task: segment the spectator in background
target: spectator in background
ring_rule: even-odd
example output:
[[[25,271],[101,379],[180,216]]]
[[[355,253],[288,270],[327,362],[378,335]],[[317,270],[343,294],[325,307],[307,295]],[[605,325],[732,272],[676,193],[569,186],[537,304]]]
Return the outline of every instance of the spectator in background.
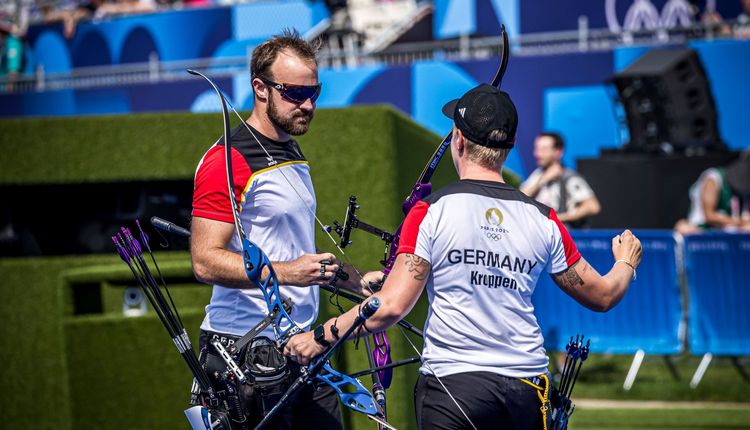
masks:
[[[690,189],[689,193],[691,202],[688,218],[679,220],[674,227],[679,234],[694,234],[710,229],[721,229],[727,231],[733,231],[750,232],[750,150],[745,150],[739,159],[724,167],[710,168],[704,171]]]
[[[562,159],[564,147],[564,140],[560,134],[551,132],[542,132],[536,138],[534,144],[534,156],[537,161],[538,168],[522,183],[520,189],[523,193],[556,210],[560,221],[574,228],[584,227],[588,218],[597,215],[601,209],[600,204],[593,191],[583,177],[575,171],[562,165]]]
[[[63,26],[63,34],[68,40],[74,37],[76,29],[78,23],[84,20],[90,19],[95,15],[97,10],[104,4],[105,0],[85,0],[78,3],[73,9],[62,8],[56,8],[54,4],[50,3],[45,3],[41,6],[44,23],[51,23],[62,22]]]
[[[48,23],[57,22],[62,22],[64,26],[64,36],[69,39],[74,37],[77,25],[82,21],[94,19],[101,19],[116,16],[143,13],[148,13],[156,11],[156,4],[154,0],[83,0],[72,10],[60,9],[62,10],[54,9],[49,5],[45,5],[47,6],[44,12],[44,21]]]
[[[741,5],[743,10],[737,17],[736,22],[733,27],[733,33],[735,37],[744,38],[750,38],[750,0],[740,0]]]
[[[184,0],[181,2],[183,6],[188,7],[200,7],[211,6],[213,2],[210,0]],[[230,3],[225,1],[224,4],[228,4]]]
[[[744,10],[738,15],[737,20],[738,23],[746,25],[750,25],[750,0],[740,0],[741,5]]]
[[[23,65],[23,41],[21,31],[18,25],[14,23],[0,23],[0,77],[6,77],[7,83],[3,89],[10,92],[14,90],[15,82],[21,72]]]

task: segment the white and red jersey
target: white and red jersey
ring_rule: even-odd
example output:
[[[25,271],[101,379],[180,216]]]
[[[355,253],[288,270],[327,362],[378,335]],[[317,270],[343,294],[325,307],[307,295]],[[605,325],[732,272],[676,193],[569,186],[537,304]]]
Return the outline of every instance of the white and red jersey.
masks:
[[[438,377],[472,371],[488,371],[511,377],[529,377],[545,373],[548,361],[543,345],[543,337],[535,316],[531,298],[538,280],[543,273],[560,273],[576,263],[581,257],[567,230],[558,219],[554,210],[526,196],[515,188],[499,182],[472,180],[460,180],[423,199],[410,211],[403,224],[398,252],[415,254],[431,263],[432,270],[426,285],[430,306],[425,325],[423,358],[431,367],[422,366],[421,373],[436,373]]]
[[[267,254],[271,261],[291,261],[306,253],[316,253],[314,231],[316,200],[308,164],[295,141],[279,142],[271,140],[252,130],[272,157],[270,159],[244,126],[240,125],[232,131],[232,164],[234,184],[234,197],[239,202],[242,222],[248,238]],[[210,303],[206,308],[206,314],[201,329],[240,336],[244,335],[269,313],[262,294],[258,288],[238,289],[214,285]],[[224,144],[222,139],[205,153],[196,170],[192,215],[234,224],[228,193]],[[317,286],[305,287],[280,286],[281,296],[292,299],[294,304],[291,316],[301,328],[307,330],[317,317],[319,306],[319,290]],[[242,246],[234,235],[228,250],[239,252]],[[261,334],[273,338],[273,330],[269,328]]]

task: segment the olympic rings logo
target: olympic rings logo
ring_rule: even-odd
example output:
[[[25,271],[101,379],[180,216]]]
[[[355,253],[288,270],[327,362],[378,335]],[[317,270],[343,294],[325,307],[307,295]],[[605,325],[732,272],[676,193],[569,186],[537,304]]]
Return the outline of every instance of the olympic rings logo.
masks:
[[[492,240],[496,241],[500,240],[502,236],[499,234],[498,233],[486,232],[486,237]]]

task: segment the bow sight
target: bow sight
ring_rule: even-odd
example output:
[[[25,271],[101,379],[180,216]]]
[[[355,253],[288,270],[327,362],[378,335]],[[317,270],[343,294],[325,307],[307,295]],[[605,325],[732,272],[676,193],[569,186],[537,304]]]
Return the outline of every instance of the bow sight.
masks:
[[[344,224],[342,225],[336,220],[333,221],[333,227],[327,225],[323,227],[325,231],[329,233],[333,230],[340,238],[339,245],[342,249],[352,244],[350,236],[353,229],[359,229],[376,236],[385,242],[385,246],[384,259],[379,262],[385,267],[387,263],[389,249],[394,239],[394,235],[384,230],[362,221],[357,216],[356,211],[360,208],[355,195],[351,195],[348,204],[344,219]]]

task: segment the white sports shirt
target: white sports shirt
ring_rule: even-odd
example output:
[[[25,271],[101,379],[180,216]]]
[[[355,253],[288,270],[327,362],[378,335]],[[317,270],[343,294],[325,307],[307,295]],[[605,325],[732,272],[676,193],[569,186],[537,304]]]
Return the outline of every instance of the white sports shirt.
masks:
[[[560,273],[575,264],[581,257],[569,234],[552,209],[526,196],[516,189],[503,183],[477,180],[461,180],[442,189],[415,205],[404,222],[398,252],[415,254],[431,263],[432,270],[426,285],[430,306],[425,325],[422,373],[435,373],[440,377],[463,372],[486,371],[512,377],[530,377],[546,372],[548,361],[543,345],[543,337],[535,316],[531,298],[538,279],[544,273]]]
[[[232,131],[232,165],[235,188],[234,194],[240,205],[242,222],[248,238],[265,252],[271,261],[291,261],[306,253],[315,253],[314,228],[315,195],[307,162],[295,141],[279,142],[273,141],[254,131],[272,157],[272,161],[242,124]],[[244,335],[268,314],[268,308],[259,288],[237,289],[214,285],[211,299],[201,329],[238,336]],[[192,215],[234,224],[228,195],[224,144],[216,143],[203,157],[196,171]],[[317,317],[319,306],[319,288],[315,286],[306,287],[280,286],[281,297],[294,300],[291,316],[300,328],[307,330]],[[228,249],[239,253],[241,246],[235,234]],[[270,327],[260,334],[273,339],[273,332]]]

